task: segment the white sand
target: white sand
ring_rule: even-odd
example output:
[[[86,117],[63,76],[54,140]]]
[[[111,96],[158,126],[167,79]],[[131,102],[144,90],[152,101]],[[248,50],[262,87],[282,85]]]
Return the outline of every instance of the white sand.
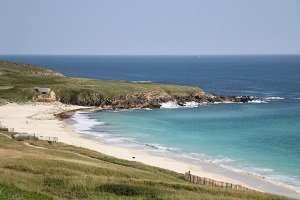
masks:
[[[32,103],[20,104],[10,103],[0,107],[0,119],[1,125],[10,128],[14,128],[15,133],[16,132],[35,134],[39,136],[44,136],[57,137],[59,142],[61,142],[79,147],[83,147],[100,152],[104,154],[116,157],[122,159],[138,161],[149,165],[171,170],[180,173],[184,173],[190,170],[192,174],[217,180],[242,185],[246,187],[258,190],[270,192],[284,195],[293,194],[292,197],[300,198],[296,193],[281,187],[269,184],[267,189],[264,187],[259,187],[264,181],[252,176],[250,177],[254,180],[249,181],[248,184],[241,180],[248,179],[247,175],[238,174],[231,176],[209,172],[208,170],[204,170],[201,166],[180,161],[165,157],[153,155],[151,154],[133,149],[126,148],[109,145],[87,138],[81,137],[80,134],[75,133],[72,126],[57,118],[53,115],[61,112],[84,108],[80,106],[67,105],[56,102],[54,103]],[[135,159],[132,158],[134,155]]]

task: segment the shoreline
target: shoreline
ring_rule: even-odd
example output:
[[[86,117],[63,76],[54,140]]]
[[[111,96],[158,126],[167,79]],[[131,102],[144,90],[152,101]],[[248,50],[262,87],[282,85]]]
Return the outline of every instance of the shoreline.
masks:
[[[265,179],[265,177],[255,173],[248,171],[241,170],[220,164],[210,161],[206,162],[195,158],[187,157],[179,152],[179,156],[168,151],[174,151],[169,147],[165,147],[167,152],[160,152],[158,147],[146,143],[127,142],[123,145],[119,143],[111,143],[108,141],[100,137],[95,134],[89,134],[90,130],[78,130],[77,128],[77,133],[82,137],[98,141],[107,145],[112,146],[116,146],[120,144],[121,148],[130,149],[131,151],[140,152],[140,151],[144,153],[148,156],[156,156],[160,157],[169,158],[176,161],[186,163],[196,167],[195,168],[196,173],[199,173],[197,167],[200,167],[203,173],[202,177],[204,176],[216,180],[226,182],[223,180],[230,180],[230,183],[237,183],[245,187],[258,191],[270,193],[287,196],[294,198],[300,199],[300,193],[296,191],[293,187],[285,183],[275,181],[271,180]],[[80,111],[75,113],[71,119],[73,121],[68,123],[76,124],[80,124],[78,120],[95,120],[92,118],[80,118],[77,120],[73,118],[79,117],[78,116],[87,114],[91,111]],[[216,175],[220,175],[223,179],[216,179]],[[167,169],[174,171],[168,167],[161,167]],[[144,164],[151,165],[149,163],[142,161]],[[215,176],[211,178],[207,175],[211,175]],[[184,173],[183,171],[178,173]],[[129,145],[132,143],[133,146]],[[89,127],[90,129],[93,125]],[[72,127],[75,129],[77,127]]]
[[[1,106],[0,107],[0,119],[1,125],[13,128],[15,132],[24,132],[41,136],[45,136],[58,137],[58,141],[71,145],[82,147],[97,151],[104,154],[118,158],[127,160],[140,162],[145,164],[170,170],[183,174],[188,171],[191,171],[191,174],[208,178],[220,181],[228,182],[241,185],[250,189],[286,196],[294,198],[300,199],[300,193],[295,192],[287,188],[267,182],[261,178],[251,175],[238,173],[211,163],[189,163],[186,159],[178,160],[173,158],[155,155],[153,155],[148,152],[132,148],[119,147],[94,140],[91,137],[75,132],[71,124],[66,122],[65,120],[61,120],[56,116],[64,113],[70,116],[79,110],[87,110],[94,109],[94,107],[88,107],[67,105],[57,102],[52,103],[31,103],[19,104],[11,103]]]

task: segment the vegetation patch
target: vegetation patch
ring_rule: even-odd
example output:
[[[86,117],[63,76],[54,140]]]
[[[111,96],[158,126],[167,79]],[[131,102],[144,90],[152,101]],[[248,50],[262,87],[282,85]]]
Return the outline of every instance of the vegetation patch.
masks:
[[[1,99],[0,97],[0,106],[3,105],[7,104],[7,101],[5,99]]]
[[[14,86],[0,86],[0,90],[5,90],[14,88]]]
[[[22,190],[12,185],[7,185],[0,183],[0,199],[5,200],[52,200],[53,198],[41,193],[24,190]]]
[[[108,184],[103,184],[99,186],[96,187],[96,191],[104,192],[113,193],[117,195],[132,196],[157,193],[155,192],[157,191],[153,188],[142,186],[138,186],[127,184],[116,184],[106,183]]]

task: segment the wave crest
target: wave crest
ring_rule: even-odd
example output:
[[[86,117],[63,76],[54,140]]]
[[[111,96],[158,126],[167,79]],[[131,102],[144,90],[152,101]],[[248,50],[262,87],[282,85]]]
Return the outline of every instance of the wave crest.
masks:
[[[178,105],[176,101],[167,101],[169,102],[161,103],[161,108],[165,108],[170,109],[174,108],[178,108],[182,107]]]
[[[253,100],[252,100],[247,103],[258,103],[256,104],[263,103],[268,103],[268,102],[263,100],[257,99]]]
[[[274,97],[266,97],[265,100],[281,100],[286,99],[282,97],[278,97],[276,96]]]
[[[143,80],[139,81],[130,81],[133,83],[154,83],[151,81],[146,80]]]

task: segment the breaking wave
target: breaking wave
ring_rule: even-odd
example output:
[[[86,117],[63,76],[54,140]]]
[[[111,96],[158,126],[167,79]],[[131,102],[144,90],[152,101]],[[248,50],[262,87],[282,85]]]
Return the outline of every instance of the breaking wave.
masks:
[[[154,83],[151,81],[146,80],[143,80],[139,81],[130,81],[133,83]]]
[[[278,97],[274,96],[276,97],[267,97],[263,99],[268,100],[281,100],[286,99],[282,97]]]
[[[210,103],[206,102],[202,103],[198,103],[193,101],[189,102],[187,102],[183,105],[177,105],[179,104],[175,101],[168,101],[170,102],[161,103],[161,108],[173,109],[176,108],[195,108],[201,106],[199,105],[216,104],[223,104],[236,103],[234,102],[216,102]],[[263,98],[259,98],[251,96],[252,99],[253,97],[253,100],[247,102],[247,103],[254,104],[265,104],[271,102],[269,101],[283,100],[286,98],[276,96],[272,96]],[[292,98],[295,99],[300,99],[300,98]]]
[[[176,101],[168,101],[170,102],[162,103],[161,104],[161,108],[171,109],[174,108],[178,108],[182,107],[178,105]]]
[[[257,99],[253,100],[252,100],[247,103],[258,103],[256,104],[263,103],[268,103],[268,102],[263,100]]]

